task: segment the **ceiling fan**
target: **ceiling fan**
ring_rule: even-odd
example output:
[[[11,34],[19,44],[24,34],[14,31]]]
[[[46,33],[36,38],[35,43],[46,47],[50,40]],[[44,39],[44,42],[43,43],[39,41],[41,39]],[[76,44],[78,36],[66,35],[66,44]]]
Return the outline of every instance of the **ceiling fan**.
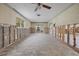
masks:
[[[38,9],[41,9],[41,7],[48,9],[51,9],[51,7],[42,3],[37,3],[36,2],[37,6],[34,11],[36,12]]]

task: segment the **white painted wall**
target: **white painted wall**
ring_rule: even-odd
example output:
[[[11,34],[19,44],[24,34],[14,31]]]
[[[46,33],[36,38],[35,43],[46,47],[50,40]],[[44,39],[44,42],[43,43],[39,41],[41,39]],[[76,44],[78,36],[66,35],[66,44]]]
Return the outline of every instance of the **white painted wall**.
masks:
[[[14,11],[2,4],[0,4],[0,23],[3,23],[15,25],[16,21],[15,13],[16,14]]]
[[[37,29],[36,27],[39,25],[40,26],[40,30],[43,30],[44,32],[44,28],[47,27],[48,27],[48,23],[46,22],[41,23],[43,22],[32,22],[31,26],[32,24],[32,28],[33,27]]]
[[[79,4],[75,4],[73,5],[69,8],[63,12],[61,13],[53,19],[50,21],[49,20],[49,25],[50,23],[55,24],[56,22],[56,26],[61,25],[71,24],[75,23],[79,23]]]
[[[23,21],[24,19],[24,27],[27,28],[31,27],[31,22],[21,16],[13,10],[7,6],[3,4],[0,4],[0,23],[8,24],[15,25],[16,25],[16,17],[18,17],[22,19]]]

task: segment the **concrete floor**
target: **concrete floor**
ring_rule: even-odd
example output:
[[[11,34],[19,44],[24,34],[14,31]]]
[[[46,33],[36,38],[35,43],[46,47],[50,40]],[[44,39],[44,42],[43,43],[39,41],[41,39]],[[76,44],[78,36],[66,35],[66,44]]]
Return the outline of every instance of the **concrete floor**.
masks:
[[[54,37],[49,34],[41,33],[35,33],[31,35],[31,36],[27,38],[19,44],[18,44],[10,51],[5,55],[10,56],[66,56],[64,55],[68,56],[71,55],[69,56],[75,55],[79,55],[79,54],[72,49],[66,45],[62,43],[58,40],[54,38]]]

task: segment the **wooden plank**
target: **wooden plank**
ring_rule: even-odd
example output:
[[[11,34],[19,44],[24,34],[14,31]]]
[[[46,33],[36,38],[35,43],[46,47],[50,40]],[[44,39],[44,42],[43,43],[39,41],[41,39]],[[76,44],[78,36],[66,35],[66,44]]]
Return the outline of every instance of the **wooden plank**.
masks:
[[[64,42],[64,38],[65,30],[65,25],[62,25],[62,39]]]
[[[2,47],[4,47],[4,27],[2,25]]]
[[[77,46],[76,45],[76,35],[75,32],[76,34],[76,29],[75,28],[76,24],[74,24],[73,27],[73,47]]]
[[[14,34],[13,33],[14,37],[14,43],[15,41],[15,26],[13,26]]]
[[[9,26],[5,25],[4,26],[4,47],[7,47],[9,44]]]
[[[17,35],[17,28],[15,26],[15,40],[16,42],[18,38]]]
[[[56,25],[55,27],[55,39],[56,37]]]
[[[10,28],[11,33],[10,37],[11,35],[11,39],[10,42],[13,43],[14,41],[14,28],[12,24]]]
[[[3,46],[3,40],[4,38],[3,33],[3,29],[1,24],[0,27],[0,48],[4,47]]]
[[[11,42],[11,35],[10,37],[11,33],[11,25],[9,28],[9,45]]]
[[[68,24],[67,27],[67,44],[69,45],[70,38],[69,31],[70,24]]]
[[[58,25],[58,37],[60,40],[60,27]]]
[[[57,25],[56,30],[56,37],[59,38],[59,27]]]
[[[62,38],[62,31],[61,33],[62,29],[60,25],[60,41]]]
[[[18,27],[17,30],[17,41],[19,39],[18,36]]]
[[[61,30],[59,25],[59,39],[61,39],[61,32],[60,34]]]

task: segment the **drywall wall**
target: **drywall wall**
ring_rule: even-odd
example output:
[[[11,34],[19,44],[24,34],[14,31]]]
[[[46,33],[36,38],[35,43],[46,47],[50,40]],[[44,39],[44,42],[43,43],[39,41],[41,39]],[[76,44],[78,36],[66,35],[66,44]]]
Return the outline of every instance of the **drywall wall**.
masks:
[[[52,24],[50,25],[56,24],[56,26],[60,25],[64,25],[69,24],[79,23],[79,4],[73,4],[72,6],[67,9],[63,12],[58,15],[53,19],[50,21],[49,20],[49,25]]]
[[[0,4],[0,23],[9,24],[15,25],[16,21],[16,19],[15,15],[16,15],[14,11],[13,11],[9,8],[2,4]]]
[[[12,9],[8,7],[8,6],[4,4],[0,4],[0,23],[7,24],[16,25],[16,17],[18,17],[23,20],[24,20],[24,27],[27,28],[31,26],[31,22],[27,19],[26,19],[20,15]]]
[[[33,22],[32,21],[31,26],[37,29],[38,25],[42,31],[43,30],[44,30],[45,27],[49,28],[48,27],[48,23],[46,22]]]
[[[48,23],[46,22],[33,22],[31,23],[32,27],[40,26],[43,27],[48,27]]]

